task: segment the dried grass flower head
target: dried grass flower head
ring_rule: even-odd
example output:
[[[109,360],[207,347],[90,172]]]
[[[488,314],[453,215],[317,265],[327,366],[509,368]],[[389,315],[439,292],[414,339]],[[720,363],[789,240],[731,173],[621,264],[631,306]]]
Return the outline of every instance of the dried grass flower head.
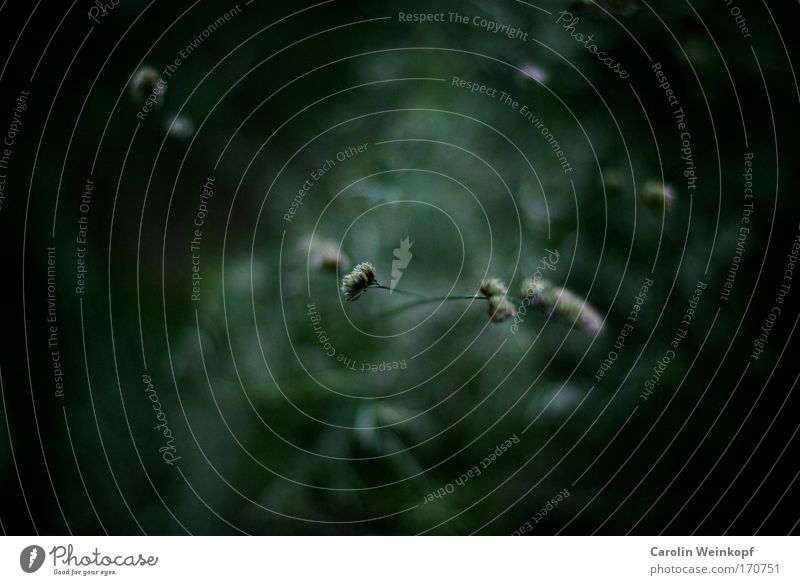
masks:
[[[507,294],[507,288],[504,282],[497,278],[492,278],[482,282],[480,289],[481,293],[488,297],[499,295],[503,296]]]
[[[161,79],[160,72],[154,67],[150,65],[142,65],[134,74],[130,82],[129,91],[133,100],[137,102],[143,102],[154,97],[156,105],[160,105],[163,101],[165,90],[166,89]]]
[[[195,131],[194,123],[190,117],[184,114],[179,114],[171,118],[167,118],[164,123],[164,126],[169,136],[174,139],[185,140],[191,138]]]
[[[675,199],[674,189],[669,185],[657,180],[647,180],[642,189],[641,196],[644,203],[651,211],[657,214],[668,211],[673,207]]]
[[[557,286],[545,279],[531,278],[522,283],[522,293],[530,305],[544,308],[555,318],[567,323],[572,324],[578,329],[586,333],[595,334],[601,330],[603,322],[602,315],[582,297],[567,289]]]
[[[494,278],[483,281],[479,291],[488,298],[490,320],[495,323],[499,323],[511,318],[515,315],[515,310],[514,305],[507,299],[508,290],[505,284],[502,280]]]
[[[317,238],[313,238],[308,243],[310,262],[312,268],[320,270],[328,270],[345,272],[351,264],[347,255],[343,251],[341,253],[339,244],[335,241]]]
[[[514,305],[505,296],[495,295],[488,298],[490,320],[494,323],[499,323],[514,317],[515,313]]]
[[[520,67],[521,72],[520,76],[523,81],[530,81],[532,80],[544,84],[548,79],[548,74],[543,68],[533,63],[526,63]]]
[[[378,284],[376,278],[374,266],[368,262],[361,262],[354,267],[352,271],[344,276],[342,280],[341,290],[346,296],[346,300],[349,302],[357,300],[365,291],[369,286]]]
[[[523,281],[521,288],[521,292],[523,296],[527,301],[530,306],[541,307],[552,303],[552,293],[554,286],[550,281],[540,278],[532,277]]]

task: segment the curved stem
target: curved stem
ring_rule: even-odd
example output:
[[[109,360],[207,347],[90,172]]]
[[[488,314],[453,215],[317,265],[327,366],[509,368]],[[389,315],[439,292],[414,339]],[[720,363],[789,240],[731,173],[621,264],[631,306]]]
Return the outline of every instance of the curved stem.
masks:
[[[377,288],[387,290],[391,290],[397,293],[409,296],[416,297],[416,300],[410,302],[385,311],[378,316],[384,318],[389,317],[404,311],[427,303],[436,302],[441,302],[453,300],[485,300],[489,297],[479,295],[467,296],[448,296],[426,297],[418,293],[396,289],[392,289],[386,286],[378,284],[367,286],[367,288]]]
[[[403,290],[395,288],[395,289],[379,284],[367,286],[367,288],[375,288],[387,290],[397,293],[415,297],[419,299],[419,301],[413,304],[419,304],[429,302],[445,301],[450,300],[485,300],[489,297],[479,295],[469,296],[452,296],[426,297],[418,293]]]

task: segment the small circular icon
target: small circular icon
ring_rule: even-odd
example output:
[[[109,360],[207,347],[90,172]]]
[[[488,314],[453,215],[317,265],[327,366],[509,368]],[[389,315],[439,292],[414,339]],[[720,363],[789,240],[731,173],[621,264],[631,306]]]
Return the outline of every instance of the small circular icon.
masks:
[[[20,555],[20,565],[23,571],[27,573],[32,573],[38,570],[43,564],[45,560],[45,552],[43,548],[37,545],[30,545],[23,549]]]

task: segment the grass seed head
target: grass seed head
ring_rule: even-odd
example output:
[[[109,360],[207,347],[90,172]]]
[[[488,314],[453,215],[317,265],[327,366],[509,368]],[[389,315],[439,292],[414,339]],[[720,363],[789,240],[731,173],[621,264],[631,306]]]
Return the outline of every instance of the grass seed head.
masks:
[[[540,278],[531,277],[523,281],[521,288],[521,292],[524,298],[526,298],[531,306],[551,306],[554,302],[554,297],[553,293],[556,289],[555,285],[548,280]]]
[[[188,115],[180,114],[171,118],[167,118],[164,123],[165,128],[171,138],[182,140],[187,140],[191,138],[194,133],[195,129],[194,123]]]
[[[675,196],[673,188],[669,185],[657,180],[647,180],[642,189],[641,196],[644,203],[652,212],[659,214],[670,210],[674,204]]]
[[[488,312],[490,319],[493,323],[499,323],[511,318],[515,315],[515,310],[514,306],[507,298],[508,289],[502,280],[496,278],[492,278],[482,282],[480,289],[481,293],[488,297],[489,310]]]
[[[500,323],[514,317],[515,313],[515,309],[513,304],[508,299],[505,295],[493,295],[488,298],[489,308],[489,314],[490,320],[494,323]]]
[[[544,309],[556,319],[569,324],[574,324],[574,327],[588,334],[596,334],[602,329],[602,315],[583,298],[570,290],[555,286],[552,282],[545,279],[528,278],[522,284],[522,293],[531,306],[540,307]]]
[[[160,105],[163,101],[165,88],[158,89],[160,80],[160,73],[157,69],[150,65],[142,65],[135,73],[130,83],[129,90],[132,99],[137,102],[145,102],[151,95],[155,94],[156,105]]]
[[[482,282],[480,289],[481,293],[486,296],[489,297],[496,295],[503,296],[507,294],[507,288],[504,282],[497,278],[492,278]]]
[[[371,285],[378,284],[376,279],[374,266],[368,262],[361,262],[354,267],[352,271],[344,276],[342,280],[341,290],[346,296],[346,300],[349,302],[357,300],[365,291]]]
[[[335,241],[315,238],[309,242],[310,252],[310,264],[312,268],[319,270],[325,270],[345,272],[350,265],[350,260],[347,255],[340,251],[340,247]]]

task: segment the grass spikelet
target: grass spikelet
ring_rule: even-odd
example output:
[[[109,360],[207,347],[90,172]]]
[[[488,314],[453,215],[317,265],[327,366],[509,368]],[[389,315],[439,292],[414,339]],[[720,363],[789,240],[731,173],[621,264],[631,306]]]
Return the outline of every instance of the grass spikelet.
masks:
[[[369,286],[378,284],[376,279],[374,266],[368,262],[361,262],[354,267],[352,271],[343,277],[341,286],[341,290],[345,295],[348,302],[356,301],[365,291]]]

